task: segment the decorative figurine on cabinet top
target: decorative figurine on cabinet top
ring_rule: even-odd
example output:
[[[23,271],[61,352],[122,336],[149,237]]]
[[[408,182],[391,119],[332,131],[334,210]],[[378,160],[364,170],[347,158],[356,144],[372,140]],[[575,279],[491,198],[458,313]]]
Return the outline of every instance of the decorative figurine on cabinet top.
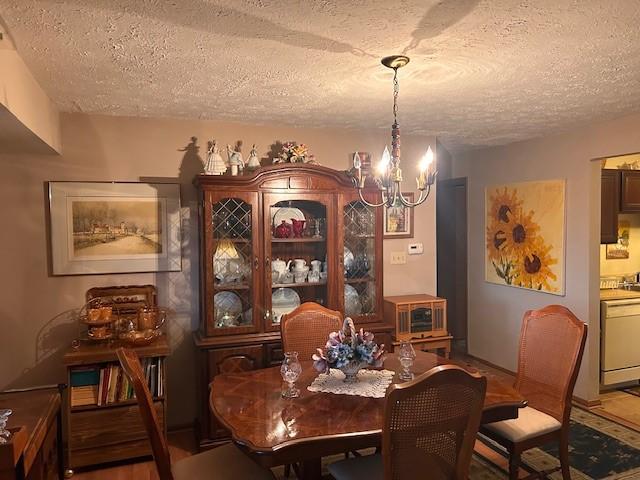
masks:
[[[231,146],[227,144],[227,152],[230,168],[231,166],[231,175],[236,177],[239,173],[243,171],[244,165],[243,158],[238,145],[237,150],[232,150]]]
[[[214,140],[208,142],[208,147],[207,160],[204,166],[204,173],[208,175],[222,175],[227,171],[227,167],[222,157],[219,152],[217,142]]]
[[[252,148],[247,161],[247,169],[251,171],[260,168],[260,160],[257,153],[256,144],[253,144]]]

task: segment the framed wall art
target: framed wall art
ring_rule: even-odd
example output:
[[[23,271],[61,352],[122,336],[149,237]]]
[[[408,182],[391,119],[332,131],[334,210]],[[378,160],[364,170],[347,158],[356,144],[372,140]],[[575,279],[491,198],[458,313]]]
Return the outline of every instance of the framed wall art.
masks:
[[[485,193],[485,278],[487,282],[540,291],[558,295],[564,295],[565,255],[565,180],[549,180],[519,183],[487,187]]]
[[[52,271],[53,275],[66,275],[176,271],[181,270],[180,201],[179,184],[110,182],[49,182],[49,197]]]
[[[393,207],[384,207],[384,238],[413,238],[414,234],[413,209],[408,208],[401,204],[399,200],[397,200]],[[414,200],[413,193],[403,193],[402,195],[410,201]]]

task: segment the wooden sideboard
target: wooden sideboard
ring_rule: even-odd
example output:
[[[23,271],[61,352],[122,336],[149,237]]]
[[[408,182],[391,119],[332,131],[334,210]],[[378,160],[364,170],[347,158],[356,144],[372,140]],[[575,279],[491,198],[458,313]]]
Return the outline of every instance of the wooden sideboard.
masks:
[[[64,466],[63,456],[62,433],[61,397],[58,389],[54,388],[0,393],[0,409],[10,408],[14,413],[9,417],[7,428],[14,434],[8,444],[0,445],[0,480],[47,480],[62,479]]]
[[[151,449],[147,434],[141,419],[137,402],[135,398],[98,405],[72,406],[71,401],[67,402],[66,413],[69,434],[68,445],[69,467],[75,468],[151,455]],[[62,359],[67,368],[71,399],[71,374],[74,370],[88,367],[105,368],[109,366],[120,366],[116,354],[116,347],[125,345],[101,343],[83,343],[78,349],[69,349]],[[143,362],[146,359],[163,359],[161,364],[163,383],[166,384],[166,369],[164,360],[171,352],[166,336],[160,336],[152,344],[133,348]],[[161,395],[154,395],[154,403],[159,420],[166,433],[166,388]]]
[[[279,364],[283,357],[279,321],[280,315],[296,308],[287,299],[298,296],[299,302],[313,301],[352,317],[357,326],[374,332],[379,343],[391,344],[393,325],[385,321],[383,313],[382,267],[383,211],[368,206],[360,200],[347,173],[316,165],[300,164],[278,164],[264,167],[245,176],[216,176],[198,175],[194,181],[199,191],[201,318],[200,327],[194,338],[198,350],[199,376],[199,444],[204,447],[228,440],[229,434],[211,415],[208,401],[210,384],[216,375],[261,368]],[[293,279],[285,285],[271,273],[296,259],[309,265],[315,259],[323,264],[323,274],[317,282]],[[292,218],[305,221],[304,230],[297,237],[292,230],[288,237],[275,229],[284,222],[294,224]],[[366,199],[379,201],[379,191],[372,185],[365,190]]]

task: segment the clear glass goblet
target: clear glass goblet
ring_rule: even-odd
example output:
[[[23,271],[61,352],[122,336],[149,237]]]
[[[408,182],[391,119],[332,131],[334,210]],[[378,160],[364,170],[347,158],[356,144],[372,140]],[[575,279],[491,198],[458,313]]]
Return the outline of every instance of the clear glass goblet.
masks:
[[[302,371],[302,367],[298,359],[298,352],[285,352],[281,368],[281,374],[283,379],[288,385],[288,389],[282,392],[282,398],[296,398],[300,396],[300,390],[295,387],[295,382],[299,377]]]
[[[11,437],[11,432],[6,429],[7,422],[9,417],[13,412],[9,409],[0,409],[0,444],[7,443],[9,438]]]
[[[413,379],[414,375],[411,371],[414,361],[416,357],[416,353],[411,343],[411,342],[406,341],[401,343],[398,353],[398,356],[403,369],[399,374],[400,379],[405,380],[409,380]]]

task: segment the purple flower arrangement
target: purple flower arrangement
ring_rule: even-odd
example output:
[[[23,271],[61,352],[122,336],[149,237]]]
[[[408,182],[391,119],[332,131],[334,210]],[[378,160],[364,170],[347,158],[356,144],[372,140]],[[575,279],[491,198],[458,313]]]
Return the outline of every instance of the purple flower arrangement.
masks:
[[[352,318],[345,318],[342,330],[330,333],[329,337],[324,350],[319,348],[313,356],[314,366],[320,373],[328,373],[330,368],[345,369],[356,364],[361,368],[367,365],[381,367],[384,361],[384,344],[378,346],[374,341],[374,335],[370,332],[365,332],[361,328],[357,333]]]

